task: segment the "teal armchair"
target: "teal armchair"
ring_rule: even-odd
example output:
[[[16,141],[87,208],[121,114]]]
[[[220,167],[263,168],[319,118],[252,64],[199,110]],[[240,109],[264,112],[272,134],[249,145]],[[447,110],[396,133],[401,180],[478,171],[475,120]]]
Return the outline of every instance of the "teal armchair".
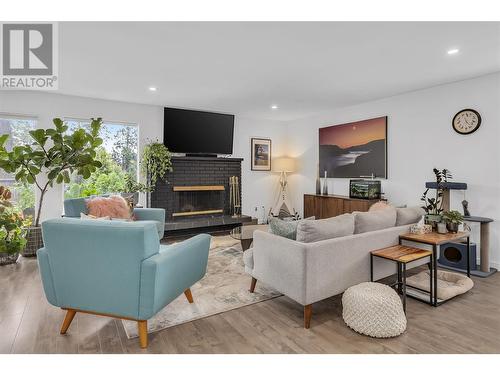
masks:
[[[158,235],[160,240],[164,237],[165,219],[165,210],[161,208],[134,208],[133,213],[137,221],[141,221],[146,220],[155,221],[157,226]],[[64,200],[64,205],[65,217],[80,218],[81,213],[87,214],[88,210],[86,204],[86,198],[73,198]]]
[[[115,221],[82,220],[73,218],[50,219],[41,224],[45,247],[38,250],[37,255],[44,291],[48,302],[67,311],[60,333],[65,334],[77,312],[108,316],[137,321],[141,348],[147,347],[147,320],[184,292],[189,302],[193,302],[190,287],[202,278],[206,272],[210,240],[210,236],[206,234],[198,235],[187,240],[170,246],[160,245],[155,222],[149,221],[121,222]]]

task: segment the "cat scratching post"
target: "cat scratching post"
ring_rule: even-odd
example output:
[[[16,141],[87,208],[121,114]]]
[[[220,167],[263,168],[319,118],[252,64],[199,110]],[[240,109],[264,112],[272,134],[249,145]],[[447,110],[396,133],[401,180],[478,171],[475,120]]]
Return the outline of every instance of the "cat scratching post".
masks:
[[[489,224],[494,220],[490,218],[471,216],[465,216],[463,221],[470,222],[475,222],[480,223],[480,268],[477,270],[472,270],[471,274],[475,276],[484,277],[489,276],[498,271],[490,266],[489,251],[490,247]],[[433,189],[441,189],[443,193],[442,198],[442,207],[445,212],[450,210],[450,190],[467,190],[467,184],[458,182],[444,182],[439,184],[436,182],[426,182],[426,188]]]
[[[464,221],[471,222],[475,222],[480,223],[480,266],[479,270],[471,271],[471,275],[482,277],[487,277],[498,271],[494,268],[490,267],[490,259],[489,255],[490,243],[490,235],[489,230],[490,224],[494,220],[490,218],[471,216],[464,217]]]

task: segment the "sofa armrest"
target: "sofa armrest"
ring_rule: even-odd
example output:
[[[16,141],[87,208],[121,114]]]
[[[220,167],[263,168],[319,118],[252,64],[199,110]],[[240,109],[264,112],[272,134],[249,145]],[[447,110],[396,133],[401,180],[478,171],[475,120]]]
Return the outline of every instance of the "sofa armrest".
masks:
[[[150,220],[154,221],[158,221],[164,223],[165,221],[165,210],[162,208],[134,208],[133,213],[136,219],[140,221]]]
[[[59,306],[57,300],[54,286],[52,273],[49,260],[49,254],[45,248],[41,248],[37,250],[37,259],[43,287],[45,295],[49,303],[55,306]]]
[[[253,254],[254,267],[252,272],[252,276],[270,286],[285,294],[299,303],[304,305],[307,304],[306,293],[306,261],[307,245],[302,243],[261,231],[254,231]]]
[[[139,315],[141,319],[148,319],[161,309],[202,278],[206,272],[211,237],[206,234],[201,234],[174,245],[163,247],[160,252],[144,260],[141,266],[141,281]]]
[[[160,241],[164,237],[165,225],[165,210],[162,208],[134,208],[133,213],[136,220],[141,221],[155,221],[157,224],[157,229]]]

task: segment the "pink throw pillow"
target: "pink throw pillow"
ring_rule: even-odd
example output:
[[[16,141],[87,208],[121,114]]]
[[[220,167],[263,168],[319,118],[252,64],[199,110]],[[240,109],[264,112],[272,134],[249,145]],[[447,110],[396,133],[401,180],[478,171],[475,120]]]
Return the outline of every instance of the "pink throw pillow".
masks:
[[[107,216],[111,218],[116,218],[123,219],[132,220],[131,210],[127,202],[123,197],[116,195],[109,197],[98,197],[90,199],[86,202],[88,210],[88,214],[98,217],[103,217]]]

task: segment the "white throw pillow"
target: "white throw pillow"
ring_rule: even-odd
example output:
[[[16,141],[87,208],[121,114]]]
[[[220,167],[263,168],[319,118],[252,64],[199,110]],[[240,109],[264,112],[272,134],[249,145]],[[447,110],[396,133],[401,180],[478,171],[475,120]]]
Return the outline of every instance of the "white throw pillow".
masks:
[[[84,213],[80,213],[80,219],[87,220],[110,220],[110,217],[108,216],[101,217],[97,217],[93,215],[88,215]]]

